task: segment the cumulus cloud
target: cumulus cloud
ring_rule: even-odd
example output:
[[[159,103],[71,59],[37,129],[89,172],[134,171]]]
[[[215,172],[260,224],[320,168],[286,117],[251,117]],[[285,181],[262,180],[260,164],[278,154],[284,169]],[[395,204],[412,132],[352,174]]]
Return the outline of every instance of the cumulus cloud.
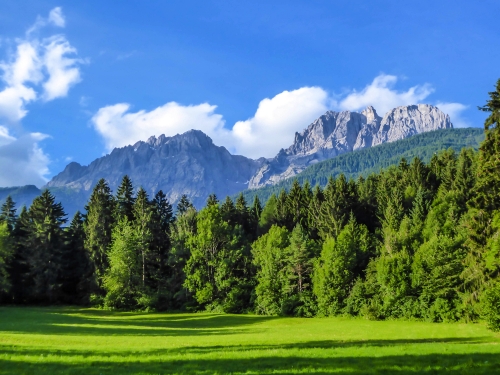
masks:
[[[29,113],[27,107],[29,103],[39,100],[47,101],[66,96],[70,87],[80,81],[80,66],[84,61],[76,57],[77,51],[63,35],[54,35],[47,37],[40,37],[45,26],[50,25],[61,28],[65,26],[65,19],[60,6],[51,10],[48,16],[44,18],[39,16],[33,26],[28,29],[24,38],[6,42],[16,46],[4,61],[0,61],[0,140],[0,164],[2,173],[0,175],[0,186],[6,186],[30,184],[40,185],[45,184],[50,160],[39,145],[48,135],[37,133],[23,133],[19,122]],[[16,134],[11,133],[13,129],[17,130]]]
[[[48,101],[52,100],[56,98],[66,96],[71,86],[81,81],[79,65],[84,60],[67,56],[77,54],[77,50],[62,36],[55,36],[46,40],[45,50],[43,62],[48,73],[48,79],[43,83],[44,93],[44,99]]]
[[[302,130],[315,119],[328,110],[328,93],[320,87],[305,87],[297,90],[282,92],[271,99],[267,98],[261,101],[254,116],[248,120],[237,122],[232,129],[231,133],[235,142],[234,146],[237,152],[247,156],[256,158],[260,156],[269,157],[275,156],[278,150],[290,146],[293,142],[295,132]]]
[[[149,112],[142,110],[132,113],[130,104],[122,103],[101,108],[92,118],[93,126],[104,139],[108,151],[113,148],[132,144],[139,140],[145,140],[151,136],[163,134],[170,136],[193,129],[200,129],[212,138],[215,144],[224,146],[232,152],[254,158],[275,156],[281,148],[285,148],[293,143],[295,132],[300,132],[318,117],[330,109],[359,111],[372,104],[382,117],[389,110],[397,106],[423,103],[434,90],[429,84],[417,85],[405,90],[397,90],[395,86],[398,80],[396,76],[381,74],[360,91],[354,90],[334,99],[322,87],[305,87],[295,90],[282,92],[271,98],[265,98],[260,102],[254,115],[246,120],[237,122],[231,127],[226,127],[223,116],[215,113],[216,106],[205,103],[200,105],[184,106],[174,102],[168,103]],[[467,107],[459,103],[439,103],[438,107],[449,114],[456,127],[467,123],[459,115]]]
[[[76,57],[77,50],[72,46],[63,35],[56,35],[45,38],[39,38],[34,31],[39,31],[41,27],[50,23],[63,28],[65,23],[61,8],[54,8],[47,18],[38,18],[34,25],[28,31],[25,39],[16,41],[17,45],[15,53],[9,56],[7,60],[0,62],[0,79],[4,86],[0,93],[0,117],[10,122],[19,122],[27,113],[26,105],[31,102],[40,99],[47,101],[66,96],[70,87],[81,80],[80,71],[80,66],[84,61]]]
[[[170,102],[149,112],[142,110],[134,113],[129,111],[131,104],[121,103],[101,108],[93,117],[92,121],[95,128],[104,139],[108,150],[132,144],[140,140],[145,140],[153,135],[174,135],[192,129],[199,129],[218,140],[228,131],[223,130],[224,122],[221,115],[213,113],[217,107],[206,103],[190,106],[183,106],[175,102]]]
[[[42,185],[47,182],[47,175],[49,172],[48,166],[50,161],[48,155],[45,154],[38,143],[49,136],[39,133],[34,133],[26,134],[18,138],[12,137],[6,127],[0,126],[0,163],[2,171],[0,174],[0,186],[20,186],[28,184]]]
[[[294,132],[302,130],[305,126],[327,110],[328,94],[323,89],[315,87],[307,87],[292,91],[285,91],[271,98],[267,98],[261,101],[254,116],[246,121],[238,121],[231,130],[224,127],[225,123],[222,116],[215,113],[216,106],[205,103],[191,106],[183,106],[173,101],[148,112],[143,110],[136,112],[129,112],[131,106],[125,102],[101,108],[92,118],[93,126],[104,139],[108,150],[132,144],[139,140],[145,140],[152,135],[165,134],[169,136],[185,132],[191,129],[201,130],[211,137],[215,144],[226,146],[231,151],[251,157],[274,156],[280,148],[287,147],[293,142]]]
[[[468,108],[469,106],[459,103],[450,103],[438,102],[436,105],[441,111],[449,115],[454,127],[461,128],[472,126],[467,120],[462,117],[462,112]]]
[[[346,110],[357,111],[362,110],[371,104],[382,117],[386,112],[398,106],[422,103],[421,102],[435,91],[429,84],[417,85],[412,87],[405,91],[399,91],[393,88],[398,79],[397,76],[381,74],[374,79],[371,84],[367,85],[364,89],[359,92],[354,90],[341,100],[338,105],[340,109]]]

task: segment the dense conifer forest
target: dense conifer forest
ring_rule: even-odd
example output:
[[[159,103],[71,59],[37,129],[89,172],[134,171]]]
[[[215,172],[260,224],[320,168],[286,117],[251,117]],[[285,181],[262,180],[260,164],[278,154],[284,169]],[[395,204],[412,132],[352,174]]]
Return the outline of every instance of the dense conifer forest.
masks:
[[[330,178],[324,188],[296,180],[289,189],[272,195],[266,202],[247,202],[242,194],[236,199],[209,196],[205,207],[197,211],[185,196],[174,209],[160,191],[152,198],[140,187],[137,191],[126,175],[114,195],[104,179],[96,185],[83,214],[78,213],[68,222],[63,207],[47,189],[29,207],[18,210],[12,199],[5,200],[0,213],[0,279],[1,301],[5,304],[92,304],[113,309],[190,311],[203,310],[237,313],[254,312],[258,314],[312,317],[335,315],[361,316],[371,319],[416,319],[430,321],[473,321],[485,319],[493,330],[500,330],[500,79],[483,110],[490,113],[485,125],[485,138],[479,149],[444,150],[425,163],[419,158],[401,160],[399,165],[353,180],[342,174]]]
[[[347,179],[354,178],[361,176],[366,177],[394,165],[398,165],[403,157],[410,161],[416,154],[425,163],[429,163],[433,155],[443,150],[452,149],[458,152],[463,148],[472,148],[477,150],[480,144],[484,139],[484,132],[479,128],[449,128],[420,133],[404,139],[342,154],[334,158],[319,162],[308,167],[303,171],[292,178],[288,178],[273,185],[263,187],[256,189],[249,189],[242,192],[247,201],[252,201],[257,195],[261,201],[267,201],[272,194],[278,195],[282,189],[289,190],[296,178],[302,186],[307,181],[313,186],[318,185],[322,187],[326,186],[330,177],[337,177],[341,174],[345,175]]]

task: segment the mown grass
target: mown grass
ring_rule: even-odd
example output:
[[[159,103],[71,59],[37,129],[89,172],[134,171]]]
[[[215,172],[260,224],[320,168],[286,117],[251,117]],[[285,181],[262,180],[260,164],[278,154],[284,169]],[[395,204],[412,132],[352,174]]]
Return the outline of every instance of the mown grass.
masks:
[[[338,318],[311,319],[279,318],[243,315],[195,314],[155,314],[110,312],[92,309],[68,308],[22,308],[0,307],[0,374],[251,374],[415,374],[419,373],[484,374],[500,373],[500,337],[479,324],[440,324],[394,321],[379,322]]]

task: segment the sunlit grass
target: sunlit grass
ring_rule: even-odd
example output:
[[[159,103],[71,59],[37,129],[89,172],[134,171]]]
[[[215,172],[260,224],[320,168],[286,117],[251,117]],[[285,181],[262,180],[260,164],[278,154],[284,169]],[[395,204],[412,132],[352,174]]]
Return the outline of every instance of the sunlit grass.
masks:
[[[66,308],[10,308],[0,308],[0,374],[178,374],[182,373],[205,374],[292,374],[305,373],[328,374],[414,374],[418,373],[487,374],[500,373],[500,338],[479,324],[438,324],[399,321],[375,322],[360,319],[334,318],[315,319],[277,318],[246,315],[118,313],[92,309]]]

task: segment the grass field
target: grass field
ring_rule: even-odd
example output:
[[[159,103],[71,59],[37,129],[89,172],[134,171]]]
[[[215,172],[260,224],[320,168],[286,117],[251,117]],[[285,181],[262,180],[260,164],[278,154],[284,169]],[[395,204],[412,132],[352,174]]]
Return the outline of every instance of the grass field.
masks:
[[[382,322],[337,318],[312,319],[278,318],[245,315],[117,313],[91,309],[67,308],[5,308],[0,308],[0,374],[251,374],[294,374],[303,373],[326,374],[414,374],[418,373],[485,374],[500,373],[500,336],[492,333],[481,324],[439,324],[393,321]]]

